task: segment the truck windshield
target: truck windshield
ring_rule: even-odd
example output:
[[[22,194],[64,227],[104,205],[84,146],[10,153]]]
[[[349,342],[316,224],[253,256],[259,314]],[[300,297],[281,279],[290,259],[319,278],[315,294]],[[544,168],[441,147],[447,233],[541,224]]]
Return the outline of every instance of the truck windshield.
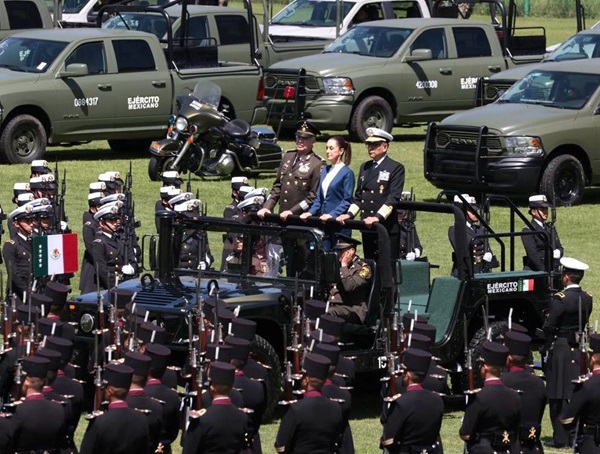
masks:
[[[600,34],[577,34],[570,38],[545,58],[545,61],[560,61],[581,59],[596,58],[600,58]]]
[[[348,53],[387,58],[395,54],[403,44],[408,36],[414,31],[414,29],[385,27],[364,25],[359,25],[351,29],[346,33],[338,38],[325,49],[324,53]]]
[[[10,37],[0,43],[0,68],[7,68],[16,71],[41,73],[46,71],[52,64],[68,44],[64,42],[26,38]]]
[[[272,18],[271,25],[297,25],[319,27],[335,27],[337,14],[337,1],[303,0],[296,0],[284,8]],[[344,0],[341,4],[342,15],[341,20],[343,20],[355,3]]]
[[[167,32],[167,24],[164,17],[160,14],[144,13],[122,13],[112,17],[102,24],[102,28],[113,29],[125,29],[148,32],[153,34],[162,40]],[[171,24],[178,18],[176,17],[170,16]]]
[[[515,84],[499,99],[498,103],[509,103],[542,104],[546,106],[568,109],[581,109],[589,100],[592,95],[597,91],[600,84],[600,75],[594,74],[556,71],[534,71]]]

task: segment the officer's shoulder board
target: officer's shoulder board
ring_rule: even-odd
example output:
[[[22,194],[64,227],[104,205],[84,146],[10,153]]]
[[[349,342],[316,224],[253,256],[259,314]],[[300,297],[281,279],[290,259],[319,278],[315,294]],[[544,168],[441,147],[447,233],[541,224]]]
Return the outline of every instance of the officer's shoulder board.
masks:
[[[7,239],[6,243],[13,244],[15,244],[15,241],[11,239]]]
[[[559,291],[554,294],[554,297],[561,299],[562,299],[566,296],[565,295],[564,293]]]
[[[83,225],[88,226],[92,224],[91,221],[88,221]]]
[[[133,409],[141,413],[146,414],[147,414],[147,415],[151,413],[151,410],[147,409],[139,408],[135,408]]]
[[[102,241],[99,237],[98,239],[94,239],[93,242],[94,243],[101,243]]]
[[[371,277],[371,271],[370,267],[366,262],[362,262],[361,265],[361,269],[359,272],[359,276],[365,279],[367,279]]]
[[[585,292],[590,298],[594,296],[590,293],[588,292]]]
[[[155,397],[151,397],[151,399],[157,402],[162,405],[166,405],[166,402],[162,400]]]

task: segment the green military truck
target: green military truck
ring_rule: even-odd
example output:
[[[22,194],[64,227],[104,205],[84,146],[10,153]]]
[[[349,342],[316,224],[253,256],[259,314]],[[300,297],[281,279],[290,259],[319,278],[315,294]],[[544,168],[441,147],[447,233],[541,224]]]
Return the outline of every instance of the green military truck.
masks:
[[[556,205],[569,206],[578,204],[581,200],[586,186],[600,183],[599,152],[600,148],[598,107],[600,102],[600,78],[597,60],[587,59],[555,63],[545,63],[514,84],[494,103],[451,116],[439,123],[431,123],[426,136],[424,170],[425,178],[438,188],[465,191],[527,196],[538,192],[546,194]]]
[[[81,28],[76,29],[34,30],[15,34],[1,43],[0,72],[3,82],[0,92],[2,107],[0,114],[0,158],[7,163],[29,162],[42,156],[47,145],[75,144],[93,140],[108,140],[112,150],[147,150],[151,140],[165,136],[169,116],[174,110],[176,95],[192,91],[199,79],[210,78],[221,87],[223,104],[228,106],[228,115],[232,118],[241,118],[251,122],[261,122],[255,115],[255,108],[262,93],[262,68],[256,63],[219,61],[217,45],[195,47],[186,42],[174,43],[170,29],[164,46],[154,34],[133,31]],[[163,21],[169,20],[163,10]]]
[[[199,333],[199,298],[206,299],[212,279],[219,284],[218,297],[243,317],[257,321],[257,334],[251,351],[255,359],[270,366],[268,385],[270,410],[276,404],[282,384],[282,365],[289,359],[286,347],[302,342],[306,329],[297,337],[294,328],[303,327],[304,301],[309,298],[326,298],[328,289],[339,280],[339,263],[336,253],[323,247],[324,234],[341,228],[334,220],[324,224],[317,219],[302,220],[291,215],[285,224],[275,215],[268,215],[266,224],[253,216],[238,222],[216,218],[176,219],[173,213],[160,212],[159,217],[161,235],[143,240],[146,273],[141,279],[122,282],[119,286],[136,292],[135,304],[141,312],[147,311],[149,320],[166,328],[175,366],[186,365]],[[495,204],[506,203],[515,216],[508,232],[496,232],[490,227],[490,234],[477,236],[473,241],[490,240],[498,252],[501,265],[497,272],[474,274],[473,247],[467,240],[465,216],[462,211],[452,204],[440,203],[401,202],[400,207],[418,212],[434,213],[439,222],[455,226],[457,275],[431,278],[429,262],[400,260],[393,269],[386,229],[376,223],[373,228],[378,235],[380,258],[378,262],[368,261],[373,273],[368,294],[366,324],[344,326],[343,354],[355,358],[357,372],[389,370],[394,352],[399,346],[390,344],[399,328],[397,315],[410,311],[426,316],[437,329],[433,353],[441,359],[442,364],[460,377],[467,368],[467,357],[477,357],[481,344],[489,333],[494,339],[506,329],[510,319],[525,326],[533,336],[541,325],[550,300],[550,271],[521,271],[513,243],[523,234],[515,228],[514,219],[520,219],[528,226],[528,221],[508,199],[497,199]],[[182,242],[191,230],[206,233],[214,256],[219,258],[223,235],[243,237],[243,245],[240,263],[220,271],[213,269],[202,271],[180,268],[177,259]],[[77,329],[78,364],[88,364],[89,350],[94,341],[93,333],[99,322],[98,301],[102,302],[105,313],[109,313],[110,298],[103,292],[103,299],[94,293],[78,296],[69,301],[67,318]],[[253,255],[259,248],[266,258],[264,273],[258,277],[253,266]],[[348,221],[346,227],[351,228],[355,237],[367,227],[360,221]],[[441,241],[446,241],[447,233],[441,230]],[[462,394],[462,387],[458,385],[452,391]],[[285,243],[288,252],[281,253]]]
[[[3,39],[19,31],[29,29],[50,29],[54,27],[53,19],[44,0],[0,0],[0,39]]]

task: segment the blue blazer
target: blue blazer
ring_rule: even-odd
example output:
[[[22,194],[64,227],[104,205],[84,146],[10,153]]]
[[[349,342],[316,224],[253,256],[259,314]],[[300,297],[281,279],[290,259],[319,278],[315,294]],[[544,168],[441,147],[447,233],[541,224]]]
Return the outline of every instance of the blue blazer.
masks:
[[[353,200],[353,194],[355,183],[355,176],[352,170],[347,166],[343,166],[335,176],[328,187],[327,196],[325,197],[322,189],[323,181],[328,172],[332,169],[332,165],[327,165],[322,169],[316,199],[308,211],[313,215],[319,216],[323,214],[329,214],[334,218],[341,214],[346,213]]]

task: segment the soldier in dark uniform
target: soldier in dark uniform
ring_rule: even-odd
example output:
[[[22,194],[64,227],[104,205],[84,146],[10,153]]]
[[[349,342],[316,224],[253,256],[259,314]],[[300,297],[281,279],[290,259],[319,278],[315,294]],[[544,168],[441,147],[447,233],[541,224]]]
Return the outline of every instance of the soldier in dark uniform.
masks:
[[[362,220],[368,225],[375,223],[380,223],[387,229],[390,239],[391,257],[392,261],[398,258],[400,240],[399,235],[400,229],[395,215],[396,205],[400,201],[404,186],[405,170],[403,165],[395,161],[388,156],[389,144],[393,139],[392,135],[385,131],[377,128],[368,128],[366,132],[368,136],[366,142],[368,153],[371,159],[361,165],[353,203],[346,214],[338,215],[337,220],[342,223],[346,220],[355,218],[362,210]],[[374,259],[378,258],[377,234],[363,231],[363,247],[365,258]]]
[[[232,199],[230,203],[225,207],[223,214],[223,219],[231,219],[238,214],[237,204],[245,198],[238,192],[242,186],[248,186],[248,178],[244,176],[236,176],[231,179],[231,195]]]
[[[585,272],[589,267],[584,263],[570,257],[563,257],[560,262],[563,267],[562,274],[562,283],[564,290],[555,294],[552,299],[548,316],[543,327],[546,338],[546,345],[550,345],[545,373],[549,403],[550,417],[553,427],[553,447],[564,447],[570,444],[569,435],[562,426],[559,418],[573,391],[574,385],[572,381],[578,378],[581,368],[577,334],[585,329],[592,311],[592,297],[579,286]]]
[[[212,256],[208,242],[208,237],[205,231],[194,229],[187,229],[181,238],[181,242],[179,256],[179,268],[198,270],[208,270],[214,261],[214,257]],[[173,209],[177,214],[180,219],[191,218],[199,218],[201,202],[199,199],[189,199],[181,202],[174,202]]]
[[[456,195],[453,202],[465,211],[466,223],[466,241],[467,247],[471,248],[471,255],[474,273],[488,272],[493,268],[498,267],[498,262],[490,247],[488,239],[474,239],[476,235],[482,235],[488,233],[486,229],[478,224],[478,219],[475,212],[480,209],[474,197],[472,197],[467,194],[462,194],[462,198]],[[456,248],[456,244],[454,226],[449,227],[448,234],[449,240],[454,251]],[[455,253],[453,253],[453,262],[452,275],[457,276],[457,267],[455,257]]]
[[[162,211],[173,211],[173,208],[169,201],[174,198],[182,194],[182,190],[181,189],[171,185],[172,186],[162,186],[160,189],[160,200],[157,201],[155,205],[155,213]],[[159,218],[155,216],[155,224],[157,233],[160,233],[160,225]]]
[[[545,242],[543,237],[538,235],[522,235],[522,240],[526,255],[523,259],[524,263],[524,269],[536,271],[546,271],[546,249],[548,244],[551,249],[552,258],[552,264],[550,270],[558,273],[560,264],[559,261],[564,254],[563,248],[554,225],[548,222],[548,210],[551,205],[548,201],[545,195],[534,195],[529,198],[529,212],[532,217],[531,223],[535,232],[546,232],[548,235],[548,243]],[[522,232],[527,232],[532,231],[526,227]]]
[[[521,450],[522,454],[535,454],[543,452],[543,447],[540,440],[542,419],[547,400],[547,395],[544,381],[526,368],[530,352],[531,339],[528,335],[514,331],[509,331],[504,336],[504,343],[509,350],[508,363],[508,371],[502,374],[501,379],[506,386],[520,393],[522,414],[521,415],[520,436]]]
[[[101,200],[105,194],[101,192],[88,193],[88,211],[84,212],[82,222],[83,222],[82,233],[85,249],[84,255],[82,260],[79,289],[82,294],[92,292],[96,290],[94,279],[95,270],[92,255],[92,244],[95,238],[96,233],[99,229],[99,223],[94,217],[101,205]]]
[[[484,383],[483,388],[472,396],[465,413],[459,433],[460,437],[466,442],[466,453],[471,454],[519,454],[520,446],[518,433],[521,416],[521,402],[518,393],[503,384],[500,375],[506,365],[508,354],[508,348],[498,343],[486,341],[482,346],[481,352],[482,360],[480,368],[480,373]]]
[[[569,403],[561,416],[561,421],[569,430],[577,425],[576,452],[580,454],[597,454],[600,450],[600,335],[596,334],[591,334],[589,343],[592,354],[590,359],[591,375],[577,387]]]
[[[399,259],[414,260],[422,256],[423,250],[416,228],[414,221],[414,213],[410,213],[403,209],[397,209],[396,211],[400,232],[400,244]],[[408,191],[403,191],[402,196],[402,200],[411,200],[412,193]]]
[[[340,405],[322,394],[322,389],[329,372],[330,362],[325,356],[314,353],[309,353],[305,357],[303,365],[305,373],[302,379],[302,387],[305,391],[301,400],[298,401],[290,406],[281,421],[275,443],[275,448],[278,453],[313,452],[335,452],[340,442],[340,436],[343,425],[343,417]]]
[[[49,360],[45,358],[33,356],[24,358],[22,362],[23,371],[26,375],[22,386],[22,390],[26,400],[16,407],[16,412],[10,420],[14,431],[14,452],[40,452],[44,451],[57,454],[61,449],[66,447],[66,425],[64,411],[60,404],[45,399],[42,391],[46,382]]]
[[[193,411],[189,427],[185,437],[182,454],[212,453],[229,454],[239,453],[248,446],[248,417],[243,411],[235,407],[228,396],[232,388],[235,377],[235,369],[233,365],[219,361],[211,362],[208,373],[209,383],[209,391],[212,398],[212,405],[207,409],[203,409],[197,412]]]
[[[135,352],[126,352],[124,359],[124,364],[130,366],[133,370],[133,375],[126,401],[130,408],[141,410],[146,414],[150,437],[150,452],[155,451],[159,445],[160,441],[160,437],[163,429],[163,415],[161,402],[147,395],[144,389],[146,384],[150,367],[151,358],[146,355]]]
[[[250,342],[254,342],[257,326],[255,321],[237,317],[231,321],[230,328],[230,335],[248,340]],[[268,377],[268,370],[264,365],[258,362],[253,357],[249,356],[246,361],[244,369],[244,374],[250,378],[259,381],[263,384],[266,393],[266,386],[265,384]]]
[[[31,237],[33,230],[34,217],[31,212],[31,207],[25,205],[14,210],[8,215],[8,220],[15,228],[16,234],[13,238],[6,241],[3,248],[3,256],[8,275],[12,277],[9,289],[15,294],[18,299],[23,298],[23,294],[30,286],[31,282],[32,264],[31,260],[32,256],[32,242]]]
[[[104,369],[104,380],[106,384],[104,395],[109,404],[108,411],[91,420],[82,441],[80,454],[149,454],[148,447],[150,443],[150,436],[146,416],[141,412],[130,408],[125,401],[133,374],[133,368],[122,364],[108,364]]]
[[[359,258],[356,254],[356,247],[361,242],[344,235],[337,235],[337,242],[334,248],[337,252],[340,263],[340,278],[339,282],[329,289],[328,301],[330,302],[329,313],[337,316],[351,323],[364,323],[367,313],[367,303],[368,293],[372,276],[371,269],[367,263]]]
[[[103,173],[98,176],[98,181],[104,183],[107,188],[103,191],[108,195],[122,193],[123,191],[124,182],[121,177],[120,172],[116,171],[108,171]]]
[[[95,283],[99,283],[100,289],[106,289],[114,287],[115,283],[115,275],[118,273],[128,276],[135,274],[135,270],[132,264],[128,263],[124,263],[124,245],[117,233],[120,225],[122,216],[120,210],[121,202],[116,202],[104,206],[94,215],[94,219],[98,221],[100,228],[97,232],[94,240],[92,244],[92,255],[97,274],[95,272]]]
[[[386,449],[388,453],[430,453],[440,454],[444,451],[439,445],[438,440],[444,409],[444,405],[442,399],[439,395],[424,388],[422,383],[430,368],[431,355],[425,351],[409,347],[404,353],[403,359],[405,370],[403,375],[406,392],[396,399],[384,425],[381,446]]]
[[[147,395],[163,403],[162,407],[163,419],[163,427],[160,439],[160,445],[164,454],[169,454],[171,451],[171,445],[177,438],[179,430],[180,415],[179,408],[180,403],[177,392],[166,385],[161,380],[164,375],[168,365],[171,352],[169,348],[163,345],[151,343],[145,346],[143,353],[151,358],[148,380],[144,389]]]

